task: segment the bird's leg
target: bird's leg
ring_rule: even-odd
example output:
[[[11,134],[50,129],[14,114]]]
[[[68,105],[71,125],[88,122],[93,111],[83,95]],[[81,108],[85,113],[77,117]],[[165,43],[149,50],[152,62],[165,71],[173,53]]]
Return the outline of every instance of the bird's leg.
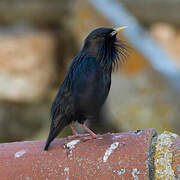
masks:
[[[70,126],[72,130],[73,135],[76,136],[77,136],[78,133],[76,131],[73,125],[72,124],[71,122]]]
[[[76,130],[75,129],[75,128],[71,122],[70,126],[72,130],[73,136],[69,136],[66,138],[70,140],[71,139],[75,139],[75,138],[88,136],[90,134],[78,134]]]
[[[91,130],[86,126],[84,124],[80,124],[80,126],[88,132],[91,136],[90,140],[91,139],[94,139],[98,137],[98,135],[97,135]]]

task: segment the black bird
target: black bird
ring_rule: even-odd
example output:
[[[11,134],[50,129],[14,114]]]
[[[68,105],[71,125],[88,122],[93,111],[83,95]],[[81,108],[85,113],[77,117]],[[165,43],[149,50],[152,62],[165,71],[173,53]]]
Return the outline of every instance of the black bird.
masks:
[[[121,27],[116,29],[108,28],[99,28],[94,30],[89,34],[85,40],[83,47],[79,54],[75,57],[60,88],[52,105],[51,112],[51,122],[50,131],[44,150],[48,150],[50,144],[59,133],[65,126],[70,125],[75,138],[76,137],[81,136],[75,130],[72,124],[73,121],[78,121],[83,129],[84,128],[91,136],[91,138],[95,138],[98,136],[83,124],[88,119],[96,119],[99,115],[101,108],[105,101],[109,93],[110,88],[111,84],[111,73],[114,69],[118,63],[118,61],[122,62],[126,58],[127,50],[126,46],[121,40],[117,40],[116,34],[127,27]]]

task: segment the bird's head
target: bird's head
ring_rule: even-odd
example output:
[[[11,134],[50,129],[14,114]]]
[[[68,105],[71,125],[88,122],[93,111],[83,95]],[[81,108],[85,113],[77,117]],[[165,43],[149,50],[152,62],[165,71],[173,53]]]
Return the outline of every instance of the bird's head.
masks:
[[[125,56],[126,58],[127,47],[123,42],[123,41],[117,39],[116,35],[121,31],[125,29],[127,27],[125,26],[114,29],[112,28],[98,28],[94,30],[86,37],[82,51],[89,56],[95,57],[106,70],[112,70],[112,68],[114,68],[118,61],[124,60]]]

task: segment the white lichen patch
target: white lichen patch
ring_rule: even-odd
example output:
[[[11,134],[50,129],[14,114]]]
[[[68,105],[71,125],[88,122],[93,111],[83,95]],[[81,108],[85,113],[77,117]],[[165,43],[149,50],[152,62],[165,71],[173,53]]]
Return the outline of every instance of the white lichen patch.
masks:
[[[65,167],[64,170],[65,174],[67,175],[66,180],[69,180],[69,176],[68,178],[69,174],[69,167]]]
[[[120,142],[113,142],[115,143],[111,144],[111,146],[107,149],[103,158],[103,162],[106,162],[113,151],[118,147],[119,143]]]
[[[140,173],[137,168],[133,168],[131,175],[133,176],[134,180],[138,180],[139,179],[138,176],[139,172]]]
[[[164,131],[166,132],[164,132],[158,136],[156,145],[155,149],[155,160],[154,164],[155,168],[155,179],[160,180],[160,179],[171,180],[175,180],[176,178],[174,172],[171,165],[172,163],[173,154],[171,150],[171,146],[173,143],[173,139],[178,137],[179,136],[175,134],[170,132]]]
[[[96,138],[100,140],[104,138],[102,137],[98,137],[100,138]]]
[[[22,156],[22,155],[26,153],[26,151],[24,150],[20,150],[22,151],[19,151],[14,154],[14,158],[18,158]]]
[[[119,176],[120,174],[120,176],[126,172],[126,169],[124,168],[122,169],[118,171],[117,172]]]
[[[65,167],[64,170],[65,173],[66,171],[69,175],[69,167]]]
[[[71,150],[74,149],[76,144],[80,142],[80,140],[74,140],[65,144],[65,147]]]
[[[113,138],[117,139],[123,137],[123,135],[115,135]]]

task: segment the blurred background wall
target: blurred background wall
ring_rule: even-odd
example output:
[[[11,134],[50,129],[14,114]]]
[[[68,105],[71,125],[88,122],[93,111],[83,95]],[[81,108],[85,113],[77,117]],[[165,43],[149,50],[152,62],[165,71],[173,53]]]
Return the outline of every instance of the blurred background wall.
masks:
[[[114,23],[106,17],[106,15],[99,11],[95,4],[91,1],[77,0],[71,0],[67,1],[63,0],[25,0],[1,0],[0,5],[0,113],[0,142],[4,142],[20,140],[43,139],[47,137],[49,129],[49,116],[51,104],[65,75],[68,67],[74,56],[78,53],[82,46],[83,40],[88,33],[95,28],[102,26],[109,27],[114,27]],[[89,122],[89,126],[94,129],[98,133],[110,131],[114,132],[125,131],[148,128],[156,128],[159,132],[163,130],[170,130],[177,133],[180,133],[180,89],[169,82],[168,77],[164,76],[153,67],[148,58],[129,41],[127,36],[121,34],[119,38],[125,40],[130,47],[129,56],[126,63],[122,65],[118,71],[112,75],[112,86],[108,100],[104,108],[106,111],[102,112],[104,121],[99,124]],[[119,2],[122,3],[126,10],[145,30],[148,36],[153,38],[158,45],[172,57],[172,62],[180,72],[180,2],[173,0],[136,0],[132,1],[128,0],[123,0]],[[60,136],[65,136],[71,133],[70,129],[67,126]],[[180,84],[180,79],[176,79],[175,84]],[[108,3],[114,3],[112,0]]]

